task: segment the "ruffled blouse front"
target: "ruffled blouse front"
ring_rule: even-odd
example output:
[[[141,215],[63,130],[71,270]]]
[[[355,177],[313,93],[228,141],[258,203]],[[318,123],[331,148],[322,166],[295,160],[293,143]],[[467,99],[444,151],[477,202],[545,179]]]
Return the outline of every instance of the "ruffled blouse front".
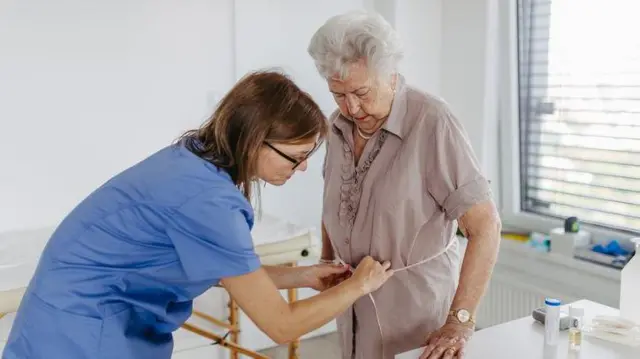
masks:
[[[342,171],[341,178],[342,180],[340,198],[339,216],[341,225],[349,228],[353,227],[354,222],[359,205],[362,191],[362,185],[364,178],[383,145],[388,135],[386,130],[381,130],[377,137],[374,147],[369,151],[365,160],[356,167],[354,163],[354,155],[349,144],[345,141],[342,146],[344,154],[344,162],[341,167]]]

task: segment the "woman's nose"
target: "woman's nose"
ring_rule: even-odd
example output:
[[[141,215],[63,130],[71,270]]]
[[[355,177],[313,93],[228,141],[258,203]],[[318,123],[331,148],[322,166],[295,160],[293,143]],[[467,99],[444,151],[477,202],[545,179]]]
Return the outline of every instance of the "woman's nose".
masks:
[[[358,100],[355,95],[348,94],[347,97],[347,106],[349,111],[351,115],[354,115],[358,113],[360,109],[360,105]]]

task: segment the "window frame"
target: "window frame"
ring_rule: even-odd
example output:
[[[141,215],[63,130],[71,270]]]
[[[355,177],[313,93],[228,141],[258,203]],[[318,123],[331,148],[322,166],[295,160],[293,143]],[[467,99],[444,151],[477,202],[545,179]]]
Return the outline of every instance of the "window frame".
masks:
[[[532,231],[547,233],[553,228],[562,227],[564,220],[558,217],[549,216],[523,211],[521,207],[521,180],[520,169],[521,143],[520,138],[518,48],[518,0],[499,0],[499,26],[501,30],[499,36],[499,74],[498,85],[499,103],[498,107],[499,135],[499,162],[501,186],[500,197],[500,210],[504,229]],[[626,247],[633,248],[627,239],[640,236],[640,232],[626,231],[582,222],[581,228],[592,233],[595,242],[605,242],[613,239],[622,240]]]

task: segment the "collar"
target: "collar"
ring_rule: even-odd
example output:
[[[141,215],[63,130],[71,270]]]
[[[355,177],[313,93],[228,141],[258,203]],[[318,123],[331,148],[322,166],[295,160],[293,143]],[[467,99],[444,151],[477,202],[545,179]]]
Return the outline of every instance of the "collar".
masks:
[[[390,113],[382,129],[386,130],[401,139],[406,136],[409,129],[405,116],[407,112],[407,89],[404,78],[401,74],[398,74],[396,86],[396,90]],[[336,118],[332,125],[344,134],[349,133],[352,129],[353,124],[351,120],[347,119],[338,112]]]

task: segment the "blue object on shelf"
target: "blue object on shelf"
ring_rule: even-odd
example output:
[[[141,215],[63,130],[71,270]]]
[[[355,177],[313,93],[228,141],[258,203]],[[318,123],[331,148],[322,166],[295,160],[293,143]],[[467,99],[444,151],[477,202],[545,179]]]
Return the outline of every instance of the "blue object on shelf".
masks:
[[[620,246],[619,242],[616,240],[612,240],[605,246],[599,244],[592,247],[592,251],[613,256],[628,256],[630,253]]]

